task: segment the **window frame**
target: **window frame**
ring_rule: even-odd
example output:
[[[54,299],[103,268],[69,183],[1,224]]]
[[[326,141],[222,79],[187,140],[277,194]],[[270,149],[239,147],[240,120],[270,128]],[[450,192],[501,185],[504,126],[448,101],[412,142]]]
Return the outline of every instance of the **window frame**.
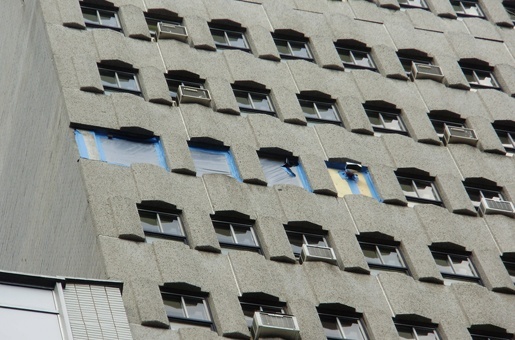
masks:
[[[139,97],[143,97],[137,74],[138,74],[138,70],[132,70],[116,68],[100,64],[98,64],[98,69],[100,77],[104,92],[104,94],[109,95],[114,92],[119,93],[128,93],[139,96]],[[138,90],[136,90],[122,87],[120,81],[120,76],[121,74],[132,77]],[[113,86],[108,84],[102,80],[102,76],[107,76],[105,72],[112,72],[114,73],[117,86]]]
[[[233,27],[228,28],[228,27],[220,25],[210,23],[209,28],[217,49],[222,49],[240,50],[246,52],[251,53],[250,46],[246,38],[245,33],[245,29],[241,28]],[[228,36],[228,33],[236,34],[240,36],[242,40],[245,47],[231,45],[230,40]],[[213,34],[213,31],[217,31],[222,32],[224,37],[225,43],[221,43],[216,40]]]
[[[438,117],[434,116],[428,115],[428,117],[436,133],[443,144],[445,145],[444,135],[445,127],[446,125],[450,127],[468,128],[465,123],[465,119],[457,118]]]
[[[142,163],[147,164],[153,164],[161,167],[168,171],[169,171],[161,141],[158,136],[141,136],[125,134],[115,131],[110,131],[101,129],[95,130],[80,129],[76,128],[74,131],[75,139],[78,146],[80,157],[85,159],[101,161],[110,164],[121,166],[129,167],[133,164],[143,162],[132,162],[128,164],[119,163],[107,161],[102,141],[108,139],[116,139],[143,144],[150,144],[154,145],[154,149],[158,164],[152,163]],[[96,154],[90,154],[90,151],[88,147],[88,142],[84,138],[82,132],[91,133],[95,143]],[[89,145],[91,147],[94,145]]]
[[[193,142],[188,142],[188,147],[189,151],[194,163],[197,177],[201,177],[207,174],[217,174],[212,172],[201,171],[201,174],[199,175],[198,167],[194,155],[192,151],[200,152],[206,154],[219,155],[223,155],[225,158],[227,166],[229,173],[223,175],[231,177],[235,179],[240,182],[242,182],[242,179],[239,173],[239,171],[233,155],[231,151],[230,147],[222,146],[217,146],[203,143]]]
[[[80,5],[81,11],[85,24],[86,28],[110,29],[119,32],[123,32],[122,28],[121,23],[118,16],[118,9],[113,7],[109,7],[99,6],[85,2],[80,1]],[[114,14],[113,16],[117,22],[117,26],[114,26],[102,24],[102,21],[100,16],[100,12]],[[87,21],[84,15],[83,9],[95,11],[99,23],[95,23]]]
[[[377,67],[370,53],[371,51],[370,49],[365,47],[361,48],[352,46],[346,46],[338,44],[335,44],[335,48],[344,67],[344,68],[357,69],[367,69],[372,71],[377,72]],[[367,57],[369,66],[362,65],[358,64],[356,60],[355,53],[367,54]],[[344,61],[340,53],[344,51],[348,52],[348,56],[351,58],[352,62]]]
[[[217,238],[223,253],[225,248],[227,253],[233,250],[238,250],[249,251],[257,253],[263,255],[259,240],[256,233],[254,229],[254,221],[251,220],[229,219],[215,216],[211,216],[212,223],[215,230],[215,234],[217,234]],[[234,231],[234,226],[250,230],[255,245],[239,244],[236,235]],[[224,227],[228,225],[229,229],[233,241],[232,243],[220,241],[217,231],[216,232],[217,227]]]
[[[502,255],[500,258],[504,265],[514,285],[515,285],[515,255],[513,255],[510,257],[509,257],[506,255]]]
[[[398,180],[402,190],[408,202],[408,206],[412,207],[418,204],[431,204],[443,207],[445,207],[438,189],[435,183],[435,179],[432,177],[410,176],[409,174],[395,172],[396,176]],[[422,197],[418,190],[417,183],[431,186],[434,198],[435,199],[431,199]],[[401,180],[406,181],[411,181],[411,186],[414,190],[417,196],[406,195],[406,192],[402,189],[402,185]]]
[[[152,243],[156,240],[161,240],[165,239],[174,240],[180,241],[188,245],[186,235],[184,231],[184,227],[181,218],[181,213],[179,210],[173,211],[164,211],[156,209],[153,209],[144,205],[137,205],[137,209],[141,221],[141,216],[140,212],[147,213],[151,213],[156,214],[156,221],[160,232],[157,232],[149,230],[145,230],[144,224],[142,228],[144,232],[147,243]],[[180,234],[176,234],[168,233],[164,232],[161,221],[161,215],[166,216],[172,216],[176,217],[178,224]]]
[[[312,192],[307,176],[301,163],[299,158],[294,156],[284,155],[280,155],[264,152],[258,151],[258,157],[260,162],[261,168],[264,174],[267,182],[267,186],[271,187],[277,185],[294,185],[302,188],[310,192]],[[276,183],[270,184],[270,177],[263,167],[263,163],[262,160],[272,161],[285,164],[279,166],[288,169],[284,171],[291,177],[298,177],[296,183],[297,184],[289,183]],[[284,166],[290,164],[289,168]],[[292,167],[295,170],[291,170]]]
[[[426,331],[432,331],[432,332],[435,336],[436,340],[440,340],[441,338],[438,332],[438,326],[437,324],[427,323],[429,324],[423,323],[413,323],[409,322],[397,321],[394,320],[394,324],[397,331],[398,332],[399,332],[399,328],[407,328],[405,329],[411,328],[411,332],[414,337],[413,339],[419,339],[417,331],[425,330]]]
[[[411,55],[407,53],[399,52],[398,51],[397,56],[403,67],[407,76],[412,80],[414,80],[412,77],[412,71],[413,64],[434,65],[433,60],[433,58],[423,56],[415,55]],[[407,63],[409,62],[409,71],[405,69],[408,67]]]
[[[205,89],[204,84],[204,80],[200,79],[196,79],[183,77],[177,77],[165,75],[165,79],[167,84],[170,96],[175,103],[179,105],[178,96],[178,90],[180,86],[185,86],[192,87],[200,89]]]
[[[400,249],[400,242],[387,242],[384,240],[373,240],[365,237],[365,238],[358,236],[358,242],[363,253],[366,261],[371,270],[371,273],[376,275],[380,273],[376,271],[392,271],[405,273],[407,275],[411,275],[410,271],[408,267]],[[381,249],[387,249],[394,250],[401,265],[402,266],[386,265],[381,254]],[[374,247],[375,252],[377,257],[381,262],[381,264],[370,262],[367,256],[365,255],[363,246],[368,247]]]
[[[308,126],[313,125],[321,124],[326,123],[336,125],[343,127],[343,123],[339,112],[336,105],[336,101],[332,100],[324,100],[311,98],[304,96],[298,96],[298,100],[305,118],[308,124]],[[331,106],[331,108],[334,113],[336,119],[334,120],[322,118],[319,112],[318,105],[324,105]],[[306,112],[304,108],[309,106],[302,103],[312,104],[311,108],[312,107],[317,117],[308,117]]]
[[[357,339],[355,338],[347,338],[345,334],[344,328],[342,325],[342,321],[350,321],[354,324],[357,324],[361,335],[361,339],[365,340],[369,339],[364,322],[363,317],[361,313],[357,313],[347,312],[343,313],[336,311],[332,311],[322,309],[317,306],[317,311],[322,327],[325,331],[322,318],[334,317],[336,320],[336,324],[341,337],[337,337],[339,338],[328,336],[326,335],[326,339],[329,340]]]
[[[275,117],[277,114],[275,110],[274,106],[270,97],[270,91],[265,91],[253,90],[235,86],[233,86],[233,93],[236,99],[241,116],[246,116],[249,114],[265,114],[270,115]],[[255,95],[265,97],[266,100],[271,111],[260,109],[256,109],[252,95]],[[246,94],[247,99],[252,107],[251,108],[243,107],[240,103],[237,98],[238,98],[237,93],[239,93],[241,98],[245,98],[242,94]]]
[[[208,299],[209,294],[205,293],[196,293],[181,291],[173,291],[164,289],[161,286],[161,296],[166,310],[166,296],[180,297],[181,304],[181,308],[183,313],[186,317],[180,317],[171,315],[166,311],[167,317],[170,322],[170,328],[174,329],[173,324],[178,324],[191,325],[191,327],[199,327],[208,328],[212,330],[212,331],[216,331],[216,326],[213,319],[210,309]],[[205,314],[208,318],[208,320],[198,319],[188,317],[187,309],[185,306],[185,298],[193,299],[202,301],[204,309]],[[172,300],[168,299],[168,301],[175,301],[177,300]],[[177,329],[184,328],[182,327],[178,327]]]
[[[493,67],[484,66],[480,66],[467,63],[459,63],[461,69],[468,83],[471,88],[484,89],[493,89],[502,90],[499,83],[493,73]],[[488,78],[486,77],[479,78],[478,73],[484,73],[484,74],[488,73],[488,77],[492,80],[489,82],[493,85],[487,85],[480,83],[483,81],[480,79]],[[471,76],[474,80],[472,83],[469,79]]]
[[[503,1],[503,6],[508,15],[509,16],[512,23],[515,24],[515,2],[511,1]]]
[[[441,275],[444,279],[444,284],[447,285],[458,282],[473,282],[478,284],[483,285],[481,278],[472,260],[472,253],[467,251],[461,251],[444,249],[437,247],[429,246],[430,250],[436,265]],[[456,270],[457,271],[453,265],[453,260],[463,260],[466,259],[468,263],[468,267],[473,275],[456,274]],[[435,254],[441,256],[440,261],[445,255],[447,262],[447,266],[450,267],[453,273],[442,272],[439,265],[437,264]]]
[[[450,0],[450,3],[458,17],[472,17],[486,19],[485,15],[483,10],[478,2],[479,1],[471,0]],[[473,14],[467,13],[467,9],[472,7],[475,7],[478,14]],[[474,6],[465,7],[465,4],[473,4]],[[462,10],[457,10],[458,6]]]
[[[512,155],[511,156],[515,155],[515,127],[512,128],[508,126],[506,126],[499,124],[494,123],[492,125],[507,154],[508,156]],[[501,134],[505,135],[504,138],[507,138],[511,145],[512,146],[508,146],[508,144],[503,143]]]
[[[506,199],[502,192],[502,188],[493,186],[481,185],[477,185],[471,184],[464,182],[463,184],[466,191],[471,201],[473,206],[474,206],[478,212],[482,198],[491,199],[496,199],[493,197],[496,197],[502,201],[506,201]],[[476,195],[479,194],[479,201],[472,198],[471,195]],[[494,195],[485,195],[486,192],[496,194]],[[471,193],[471,191],[478,191],[478,193]]]
[[[287,36],[279,34],[272,34],[273,39],[276,46],[281,59],[292,59],[305,60],[313,63],[315,62],[313,54],[309,47],[309,39],[307,38]],[[292,43],[297,43],[295,44],[303,45],[303,48],[306,52],[307,57],[300,56],[296,55],[291,46]],[[281,42],[286,42],[286,47],[288,48],[289,54],[285,54],[280,51],[278,45],[279,40]]]
[[[399,4],[401,8],[410,8],[421,9],[429,11],[429,8],[425,0],[419,0],[419,1],[421,4],[421,6],[419,6],[415,4],[413,4],[414,0],[399,0]],[[406,1],[406,3],[400,2],[402,1]]]
[[[306,231],[301,229],[285,226],[285,231],[287,238],[292,250],[292,252],[297,260],[300,260],[300,256],[302,251],[302,246],[299,247],[299,251],[297,253],[293,248],[298,246],[292,244],[290,236],[294,235],[297,236],[302,236],[302,245],[307,244],[305,245],[318,246],[321,240],[324,243],[323,247],[331,248],[327,240],[328,232],[324,230],[314,230]],[[320,240],[318,243],[308,243],[307,237],[315,238],[319,238]]]
[[[374,135],[379,136],[383,133],[392,133],[399,134],[405,136],[410,137],[410,135],[404,122],[403,122],[401,110],[396,109],[384,108],[364,104],[363,107],[371,125],[374,131]],[[392,118],[396,119],[401,130],[386,128],[384,118],[383,116]],[[377,114],[383,126],[375,126],[370,120],[370,114]]]

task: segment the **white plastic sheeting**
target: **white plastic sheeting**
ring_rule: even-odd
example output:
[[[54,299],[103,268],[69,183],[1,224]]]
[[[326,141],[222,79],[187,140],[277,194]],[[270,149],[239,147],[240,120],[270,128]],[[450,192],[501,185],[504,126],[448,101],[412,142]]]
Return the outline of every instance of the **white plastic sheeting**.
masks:
[[[286,159],[282,160],[278,159],[273,159],[260,157],[260,162],[263,170],[265,174],[268,186],[272,186],[278,184],[290,184],[298,186],[303,188],[303,185],[298,172],[298,165],[287,165]]]

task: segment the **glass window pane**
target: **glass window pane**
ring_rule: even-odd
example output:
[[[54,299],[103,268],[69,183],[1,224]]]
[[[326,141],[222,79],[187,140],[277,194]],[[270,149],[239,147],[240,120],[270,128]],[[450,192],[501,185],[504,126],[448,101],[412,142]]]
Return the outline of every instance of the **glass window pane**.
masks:
[[[219,44],[226,45],[228,44],[225,38],[224,31],[215,29],[211,29],[211,33],[213,38],[215,42],[215,44]]]
[[[369,56],[368,53],[356,51],[353,51],[354,61],[355,59],[355,64],[358,65],[366,67],[373,67],[373,65]]]
[[[272,111],[270,105],[269,106],[268,96],[254,93],[251,94],[252,102],[253,104],[255,109],[267,111]]]
[[[482,14],[477,5],[478,4],[470,3],[462,3],[465,13],[469,15],[478,16],[482,16]]]
[[[481,85],[493,87],[496,87],[497,85],[495,82],[491,73],[486,71],[474,71],[476,74],[477,78],[477,82]]]
[[[98,10],[100,17],[102,26],[103,25],[113,27],[119,27],[118,21],[117,20],[116,15],[114,12]]]
[[[367,263],[381,265],[382,263],[380,258],[378,254],[377,255],[376,245],[360,244],[362,250],[366,259]]]
[[[291,53],[287,42],[288,41],[275,39],[275,43],[280,54],[285,55],[291,55]]]
[[[399,120],[398,116],[382,114],[383,119],[384,123],[384,127],[387,129],[399,131],[404,131],[404,130]]]
[[[287,233],[287,236],[291,246],[294,254],[300,254],[301,252],[302,245],[304,244],[304,240],[303,239],[302,234],[294,233]]]
[[[396,249],[391,247],[379,246],[380,253],[385,265],[388,265],[400,267],[404,267],[398,253]]]
[[[333,121],[339,121],[339,119],[337,115],[333,105],[329,104],[322,103],[318,103],[316,104],[319,114],[320,114],[320,118]]]
[[[242,33],[232,32],[227,32],[227,36],[229,40],[229,44],[234,47],[245,48],[247,48],[244,37]]]
[[[218,241],[221,243],[227,243],[234,244],[235,242],[232,235],[229,225],[224,223],[216,223],[215,221],[214,225],[215,231],[217,235]]]
[[[176,215],[160,213],[159,215],[163,232],[164,234],[183,236],[183,233],[181,228],[179,216]]]
[[[307,49],[307,47],[305,43],[295,42],[290,42],[291,49],[294,56],[304,58],[311,58]]]
[[[401,186],[401,188],[405,196],[412,197],[418,197],[415,189],[413,185],[413,181],[410,179],[402,178],[398,178],[398,180]]]
[[[478,83],[474,76],[474,72],[472,70],[468,69],[462,69],[463,72],[467,80],[470,84],[476,84]]]
[[[236,226],[233,225],[233,229],[235,234],[235,237],[240,245],[244,245],[255,246],[257,245],[254,238],[252,231],[250,227]]]
[[[362,332],[361,331],[359,324],[357,320],[345,319],[340,319],[340,321],[344,335],[344,339],[348,339],[363,340],[365,339]]]
[[[188,318],[192,319],[203,320],[209,321],[210,319],[207,313],[207,311],[204,304],[204,300],[203,299],[188,297],[184,297],[185,307],[187,311],[188,317]]]
[[[182,307],[181,297],[177,295],[169,295],[167,294],[163,296],[163,298],[164,303],[166,312],[168,317],[176,317],[185,318],[186,316]]]
[[[403,339],[416,340],[415,336],[413,332],[413,328],[412,327],[396,325],[397,330],[400,338]]]
[[[114,138],[106,138],[101,140],[102,146],[104,152],[105,162],[129,166],[134,163],[147,163],[162,166],[159,160],[154,143],[145,143],[135,142],[127,140]]]
[[[49,311],[56,311],[56,309],[53,292],[52,290],[27,287],[10,285],[0,284],[0,305],[44,310]]]
[[[436,333],[435,335],[435,331],[431,329],[424,329],[416,328],[415,330],[417,334],[419,340],[436,340],[438,339]]]
[[[342,62],[347,63],[353,64],[354,62],[352,58],[351,53],[349,50],[343,49],[337,49],[339,55]]]
[[[417,187],[417,191],[420,198],[428,199],[433,200],[439,200],[435,192],[431,183],[427,183],[423,182],[415,181],[415,183]]]
[[[160,233],[161,231],[159,227],[158,221],[157,218],[157,213],[153,212],[143,211],[140,210],[139,213],[141,224],[144,231],[151,232]]]
[[[320,319],[325,332],[325,336],[328,338],[335,339],[343,339],[342,335],[338,327],[337,320],[335,316],[320,315]]]
[[[118,77],[120,85],[120,89],[121,88],[134,91],[139,91],[139,88],[134,74],[125,73],[121,72],[118,72]]]
[[[156,19],[149,18],[145,18],[146,20],[149,31],[152,36],[157,32],[157,26],[159,21]]]
[[[327,244],[323,236],[316,235],[304,234],[305,238],[308,245],[312,245],[317,246],[327,247]]]
[[[377,127],[382,128],[383,126],[383,124],[379,116],[379,113],[371,111],[366,111],[367,113],[368,118],[370,122],[373,127]]]
[[[222,174],[233,177],[228,163],[228,152],[220,151],[214,151],[206,149],[190,148],[190,151],[196,168],[197,176],[201,176],[205,174]]]
[[[499,131],[497,133],[500,140],[504,147],[506,147],[510,148],[514,147],[511,141],[509,135],[508,137],[508,133]]]
[[[99,24],[99,20],[97,15],[97,11],[93,9],[86,8],[82,8],[82,13],[86,24],[90,23],[95,24]]]
[[[318,118],[318,116],[314,106],[314,103],[309,101],[299,100],[302,110],[306,118]]]
[[[455,270],[455,274],[459,275],[472,276],[476,276],[472,268],[472,264],[470,262],[468,258],[459,257],[455,256],[451,256],[452,263]]]
[[[103,86],[118,87],[119,87],[118,82],[117,83],[115,72],[113,71],[103,69],[99,69],[101,79]]]
[[[240,91],[236,91],[235,89],[234,94],[235,96],[237,101],[240,108],[252,108],[252,105],[248,97],[248,93],[246,92]]]
[[[241,305],[245,319],[247,326],[247,327],[251,328],[253,324],[253,317],[255,312],[258,311],[259,311],[259,306],[255,305],[242,303]]]
[[[458,1],[452,1],[451,3],[453,8],[456,13],[464,13],[464,11],[461,6],[461,3]]]
[[[435,262],[438,268],[441,273],[445,273],[454,274],[454,272],[448,260],[447,254],[443,254],[433,253],[433,256],[435,260]]]
[[[36,339],[45,340],[57,340],[62,339],[61,329],[59,321],[59,316],[56,314],[51,314],[26,311],[10,309],[0,308],[0,339],[32,340]]]

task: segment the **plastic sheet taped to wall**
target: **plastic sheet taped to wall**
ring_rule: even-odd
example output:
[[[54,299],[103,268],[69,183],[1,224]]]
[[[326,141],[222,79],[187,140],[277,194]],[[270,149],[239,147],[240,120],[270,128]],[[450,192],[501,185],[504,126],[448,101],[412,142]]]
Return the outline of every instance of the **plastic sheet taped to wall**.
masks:
[[[106,134],[102,132],[89,131],[85,130],[75,130],[75,135],[76,141],[79,147],[80,156],[84,158],[103,161],[108,163],[126,166],[129,166],[134,163],[148,163],[167,168],[164,155],[158,138],[156,137],[142,139],[128,138]]]
[[[361,194],[370,197],[372,197],[381,202],[381,200],[376,191],[374,185],[367,168],[363,166],[360,172],[349,175],[345,170],[345,164],[340,164],[330,163],[328,166],[328,171],[337,191],[338,197],[342,197],[349,194]]]
[[[236,165],[233,159],[232,155],[228,149],[222,148],[218,149],[205,147],[190,146],[190,151],[195,165],[197,176],[201,176],[205,174],[221,174],[229,176],[241,181]]]
[[[301,166],[298,162],[286,159],[279,159],[260,157],[260,162],[266,178],[269,187],[278,184],[289,184],[305,188],[306,190],[310,191],[308,182]]]

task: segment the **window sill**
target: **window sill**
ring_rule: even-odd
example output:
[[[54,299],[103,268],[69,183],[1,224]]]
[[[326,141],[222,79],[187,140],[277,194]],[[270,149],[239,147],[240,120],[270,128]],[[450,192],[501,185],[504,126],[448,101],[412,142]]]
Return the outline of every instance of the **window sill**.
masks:
[[[102,25],[89,23],[85,23],[86,29],[90,28],[91,29],[108,29],[113,30],[118,32],[123,33],[122,28],[120,27],[115,27]]]

